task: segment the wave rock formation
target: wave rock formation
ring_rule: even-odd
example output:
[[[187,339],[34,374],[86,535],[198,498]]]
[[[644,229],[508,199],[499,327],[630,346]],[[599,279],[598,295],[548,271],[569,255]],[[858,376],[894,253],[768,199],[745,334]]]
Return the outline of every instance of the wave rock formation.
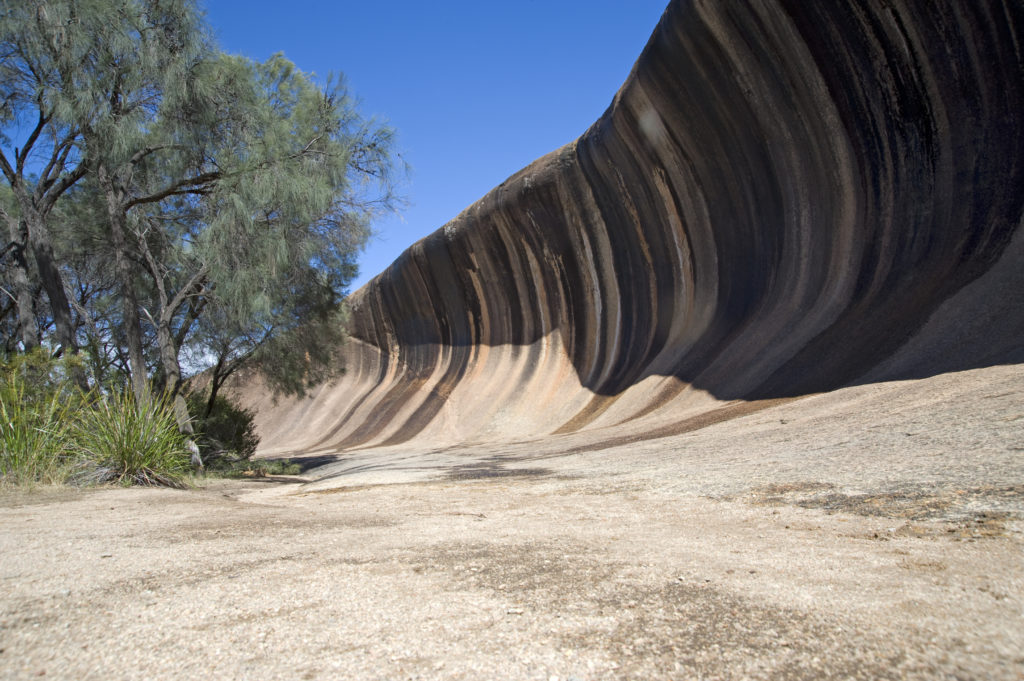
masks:
[[[303,399],[258,405],[265,452],[324,451],[415,442],[433,445],[526,438],[604,428],[646,438],[694,427],[727,410],[863,383],[1024,361],[1024,235],[1024,4],[1014,0],[846,0],[842,2],[674,0],[608,111],[575,142],[532,163],[403,255],[354,296],[346,376]]]

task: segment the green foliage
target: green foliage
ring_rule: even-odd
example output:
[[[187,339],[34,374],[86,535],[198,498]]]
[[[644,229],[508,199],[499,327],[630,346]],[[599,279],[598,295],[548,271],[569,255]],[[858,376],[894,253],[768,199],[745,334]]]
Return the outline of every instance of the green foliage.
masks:
[[[190,469],[190,453],[184,436],[179,432],[170,401],[166,399],[154,399],[139,405],[129,392],[114,394],[96,403],[95,407],[82,411],[74,433],[74,447],[87,463],[75,479],[87,482],[116,482],[122,484],[163,485],[177,487],[184,486],[182,480]]]
[[[55,484],[63,482],[70,472],[77,457],[73,443],[72,426],[75,413],[86,404],[84,398],[68,394],[59,387],[53,385],[48,374],[39,374],[39,362],[21,362],[19,366],[6,366],[0,383],[0,481],[16,484],[30,484],[36,482]]]
[[[218,468],[226,466],[232,462],[249,460],[259,444],[259,438],[255,431],[254,412],[237,406],[224,396],[216,395],[211,413],[206,414],[207,400],[203,394],[190,394],[187,398],[190,413],[198,415],[193,422],[198,442],[207,468]]]
[[[298,394],[337,373],[337,349],[343,339],[342,300],[356,271],[356,256],[371,234],[371,220],[399,204],[393,193],[394,139],[392,130],[362,116],[340,77],[316,78],[278,54],[262,63],[218,51],[197,0],[24,0],[0,5],[0,148],[0,219],[11,231],[10,257],[0,263],[0,283],[12,301],[0,307],[0,346],[9,352],[44,345],[87,356],[71,377],[81,386],[107,392],[129,383],[143,404],[150,386],[178,395],[183,378],[182,357],[188,370],[210,370],[214,394],[242,366],[256,367],[273,390]],[[246,452],[243,435],[225,449]],[[179,429],[188,429],[188,415],[178,409]],[[220,443],[228,435],[209,435]]]
[[[190,471],[190,455],[184,436],[179,432],[169,400],[165,399],[138,406],[130,393],[114,392],[107,396],[85,395],[70,381],[70,373],[78,364],[78,358],[52,359],[42,350],[14,357],[0,366],[0,482],[21,485],[37,483],[58,484],[70,481],[81,484],[111,482],[126,484],[157,484],[181,487],[183,477]]]
[[[22,383],[25,391],[25,399],[32,401],[44,401],[54,394],[64,401],[73,402],[82,397],[71,381],[71,372],[82,365],[82,359],[77,356],[63,356],[59,358],[52,357],[45,349],[38,348],[30,352],[12,355],[0,365],[3,383],[14,381]]]
[[[288,459],[267,459],[258,461],[244,460],[227,463],[219,468],[207,471],[208,473],[218,477],[233,478],[261,478],[269,476],[286,475],[299,475],[302,471],[301,465]]]
[[[300,464],[293,462],[289,459],[269,459],[257,462],[255,466],[256,471],[265,475],[298,475],[302,470]]]
[[[241,362],[257,366],[273,390],[297,394],[332,375],[334,352],[343,340],[340,302],[356,270],[356,255],[370,236],[370,220],[377,212],[394,204],[390,189],[392,131],[360,117],[339,80],[321,87],[279,54],[260,65],[237,57],[223,57],[218,67],[234,88],[232,109],[239,118],[221,137],[217,157],[222,167],[232,166],[201,203],[209,218],[189,253],[203,261],[213,286],[205,296],[209,302],[190,339],[194,350],[217,359],[216,372],[232,373]]]

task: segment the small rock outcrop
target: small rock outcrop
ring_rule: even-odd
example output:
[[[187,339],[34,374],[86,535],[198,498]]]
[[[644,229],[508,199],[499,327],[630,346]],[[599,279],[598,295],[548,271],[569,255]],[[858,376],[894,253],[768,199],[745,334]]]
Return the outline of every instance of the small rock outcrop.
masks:
[[[1024,4],[1014,0],[850,0],[845,2],[673,0],[609,110],[577,140],[524,168],[402,256],[351,298],[353,313],[346,376],[303,399],[259,406],[265,450],[329,450],[417,441],[434,444],[530,437],[624,424],[669,424],[714,410],[724,401],[793,397],[858,382],[908,378],[1005,362],[1024,362],[1024,235]]]

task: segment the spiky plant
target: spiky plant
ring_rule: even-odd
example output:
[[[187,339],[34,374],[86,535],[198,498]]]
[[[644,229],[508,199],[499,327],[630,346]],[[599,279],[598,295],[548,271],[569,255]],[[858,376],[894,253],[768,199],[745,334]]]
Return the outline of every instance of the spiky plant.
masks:
[[[72,422],[76,411],[82,403],[57,390],[35,390],[17,371],[10,371],[0,382],[0,478],[4,483],[27,484],[38,482],[54,484],[63,482],[68,476],[75,454],[71,441]]]
[[[183,477],[189,472],[190,452],[185,438],[179,431],[173,411],[167,399],[151,399],[138,405],[130,392],[111,394],[107,399],[98,401],[93,409],[84,411],[76,429],[75,446],[88,463],[78,477],[81,481],[184,487]]]

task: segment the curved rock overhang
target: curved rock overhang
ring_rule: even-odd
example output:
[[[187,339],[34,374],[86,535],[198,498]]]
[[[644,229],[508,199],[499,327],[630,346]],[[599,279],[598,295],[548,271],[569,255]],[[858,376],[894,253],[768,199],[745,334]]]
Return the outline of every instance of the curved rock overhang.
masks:
[[[438,231],[412,247],[353,297],[346,377],[300,400],[260,411],[265,449],[310,450],[396,444],[415,438],[433,443],[526,437],[632,423],[641,431],[698,417],[728,401],[785,398],[833,389],[853,382],[914,376],[1024,359],[1020,229],[1024,197],[1024,4],[1013,0],[932,1],[850,0],[841,2],[677,0],[670,4],[629,77],[604,115],[577,140],[515,174]]]

